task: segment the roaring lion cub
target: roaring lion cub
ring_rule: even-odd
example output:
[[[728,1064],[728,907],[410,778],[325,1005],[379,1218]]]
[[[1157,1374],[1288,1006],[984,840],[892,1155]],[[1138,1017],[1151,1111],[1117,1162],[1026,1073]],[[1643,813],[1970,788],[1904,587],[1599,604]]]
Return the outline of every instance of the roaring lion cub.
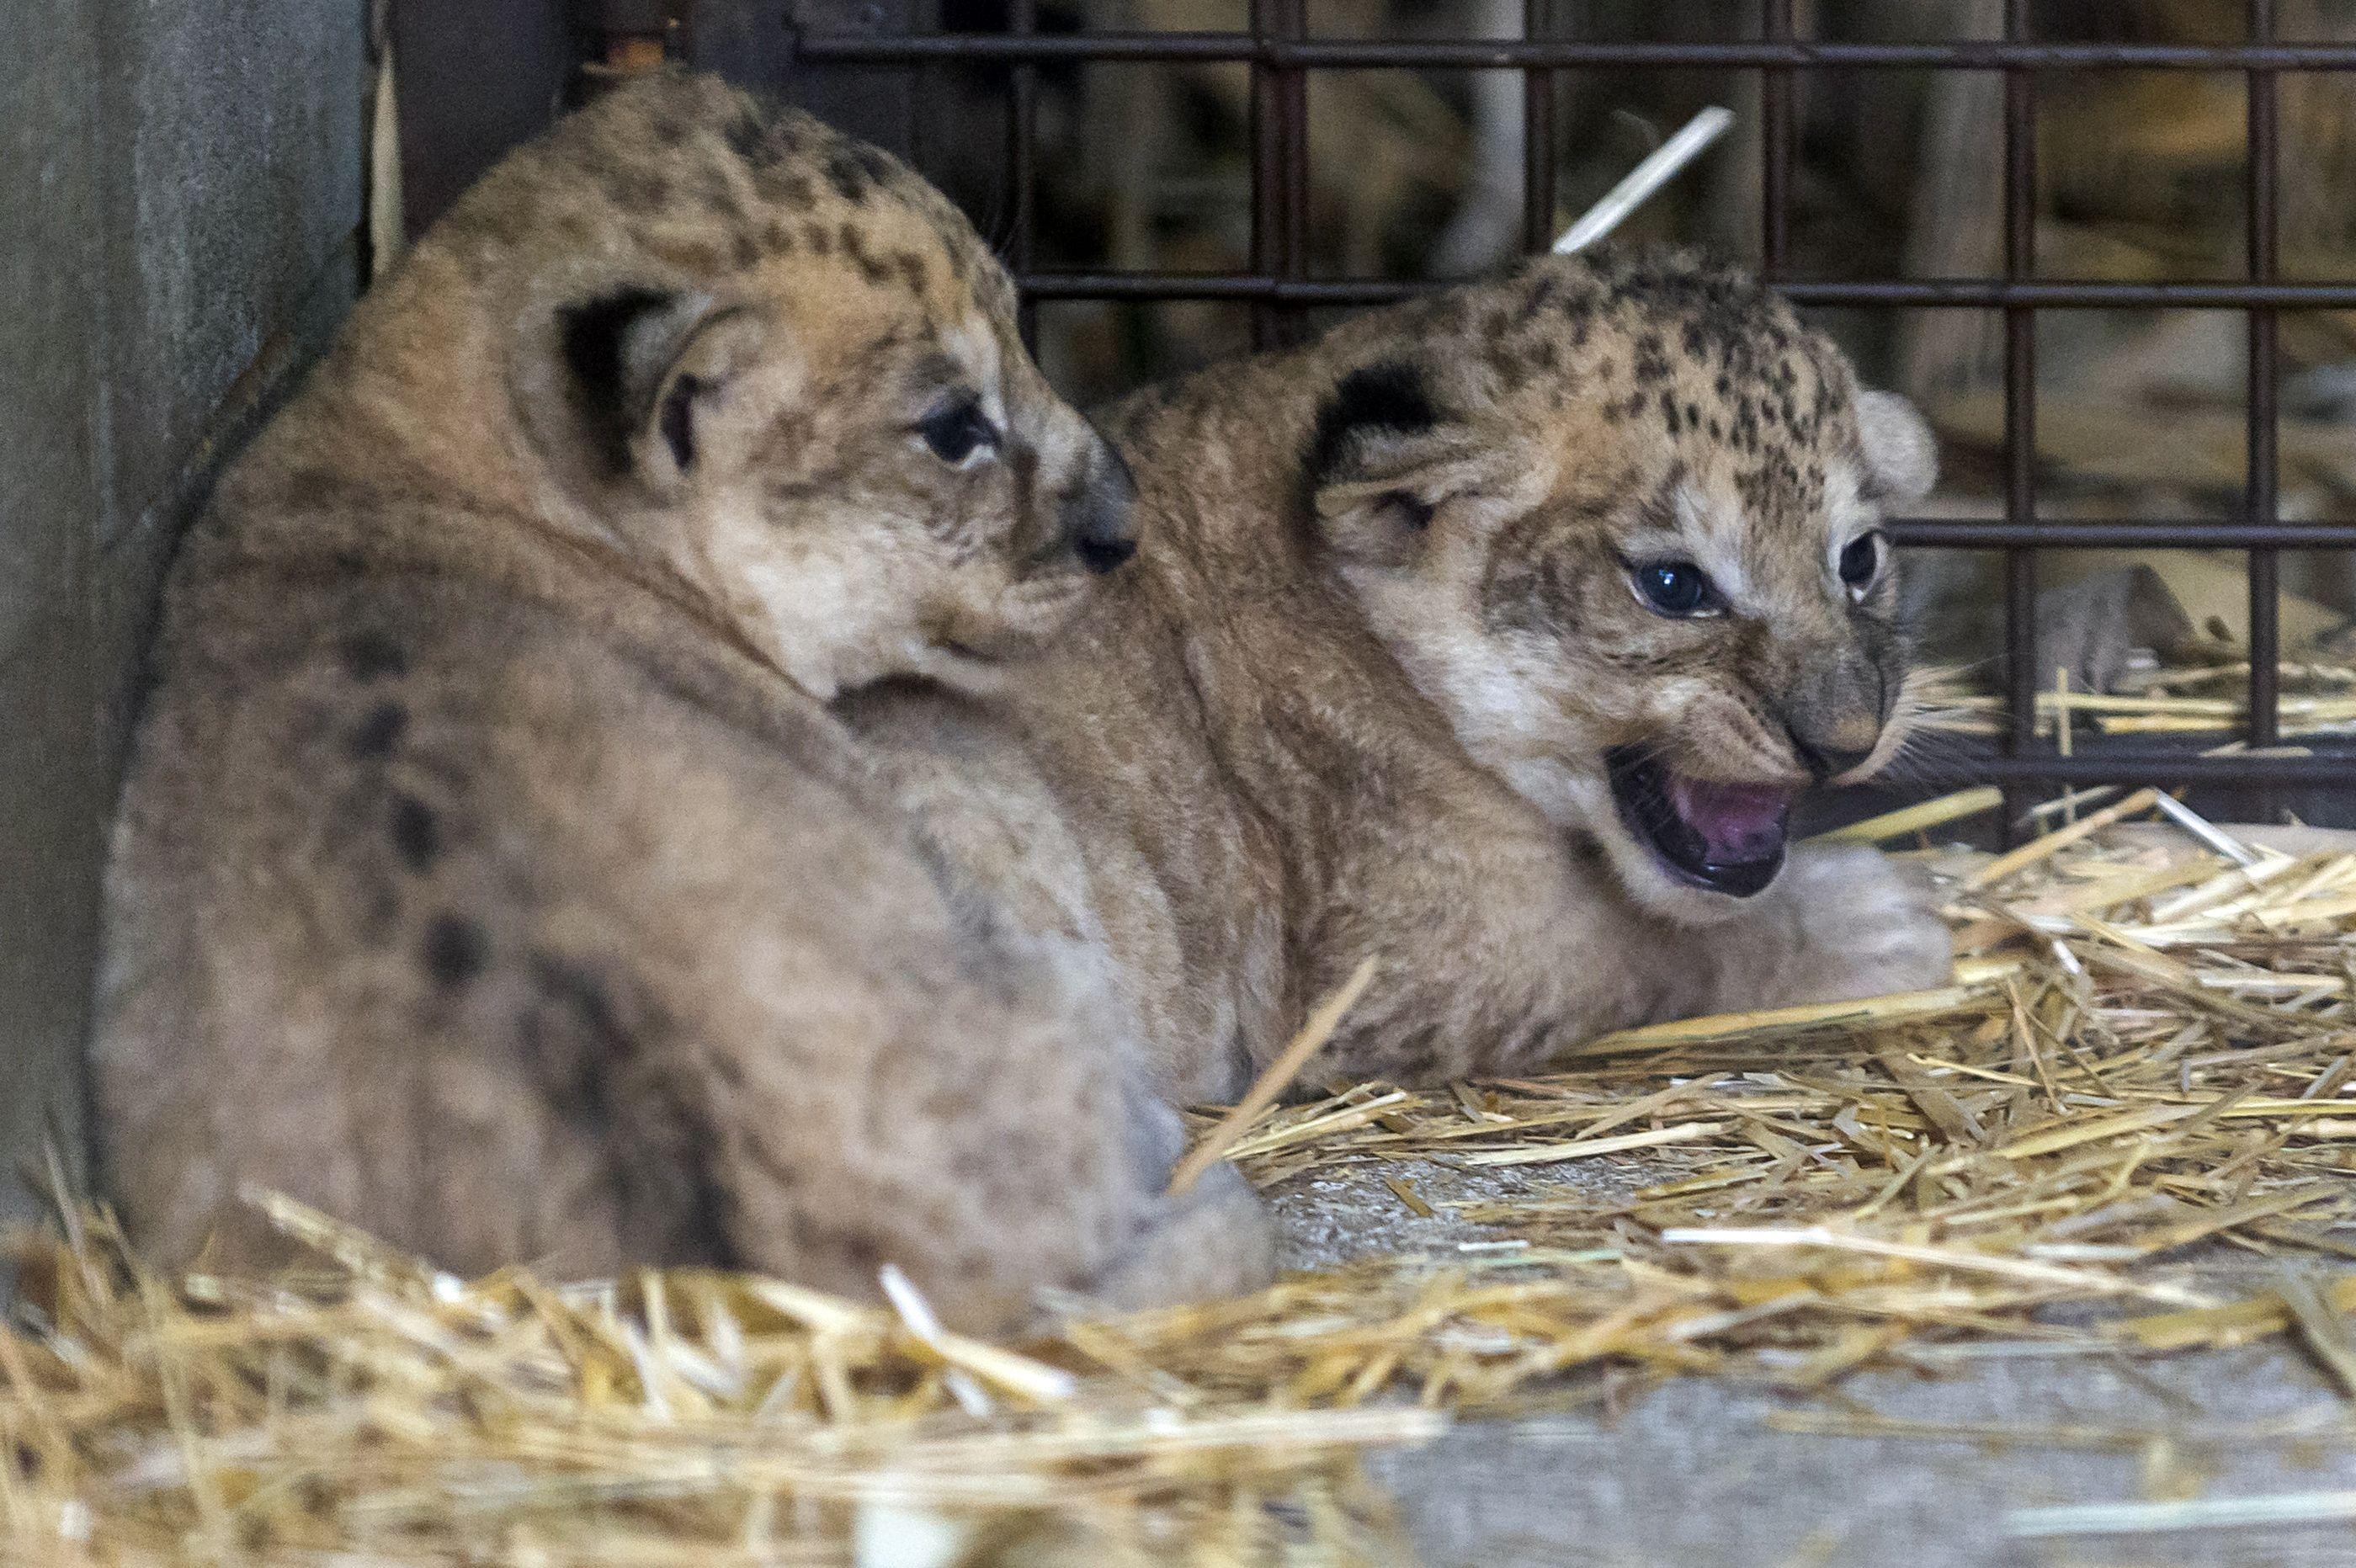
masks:
[[[1919,892],[1875,852],[1787,848],[1789,807],[1802,788],[1866,777],[1900,744],[1907,724],[1904,650],[1880,507],[1923,494],[1935,468],[1928,431],[1901,399],[1861,389],[1837,350],[1741,274],[1678,255],[1627,261],[1539,260],[1495,280],[1357,318],[1309,347],[1218,368],[1119,404],[1107,419],[1142,489],[1143,550],[1021,695],[1031,741],[1087,860],[1082,884],[1173,1096],[1226,1097],[1316,997],[1373,954],[1387,970],[1323,1059],[1327,1073],[1422,1079],[1528,1071],[1607,1029],[1697,1013],[1862,995],[1940,982],[1949,963],[1947,933]]]
[[[882,682],[980,692],[1063,626],[1133,547],[1132,488],[1118,457],[1046,385],[1019,343],[1006,276],[948,203],[885,155],[705,80],[634,86],[567,121],[486,178],[362,306],[308,387],[235,469],[177,563],[112,854],[96,1072],[111,1183],[137,1237],[174,1259],[216,1238],[247,1259],[269,1245],[234,1200],[244,1183],[280,1189],[463,1270],[531,1259],[573,1274],[669,1261],[742,1264],[856,1292],[895,1261],[955,1323],[1003,1324],[1049,1285],[1135,1302],[1248,1284],[1268,1266],[1263,1223],[1230,1172],[1176,1204],[1160,1196],[1180,1142],[1081,946],[1024,935],[938,848],[910,791],[830,707]]]

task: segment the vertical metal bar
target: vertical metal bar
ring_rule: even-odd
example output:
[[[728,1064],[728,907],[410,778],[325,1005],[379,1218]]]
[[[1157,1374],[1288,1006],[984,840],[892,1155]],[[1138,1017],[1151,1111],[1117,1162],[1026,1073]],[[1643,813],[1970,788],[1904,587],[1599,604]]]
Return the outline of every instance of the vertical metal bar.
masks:
[[[1524,247],[1531,254],[1546,253],[1555,239],[1555,122],[1557,79],[1554,70],[1534,68],[1524,72]],[[1524,37],[1533,40],[1551,37],[1553,7],[1549,0],[1524,0]]]
[[[1281,211],[1282,228],[1277,261],[1280,277],[1292,282],[1305,277],[1307,269],[1310,152],[1305,70],[1288,67],[1279,72],[1278,88],[1280,165],[1282,178]],[[1306,0],[1282,0],[1273,7],[1280,37],[1296,43],[1306,38]],[[1289,313],[1279,317],[1279,339],[1290,339],[1296,319]]]
[[[1254,192],[1252,272],[1271,280],[1296,280],[1304,275],[1308,156],[1305,72],[1256,59],[1252,97]],[[1305,0],[1252,0],[1250,20],[1254,37],[1260,42],[1299,41],[1305,37]],[[1254,341],[1264,349],[1285,341],[1289,318],[1282,305],[1264,300],[1254,306]]]
[[[2035,517],[2036,398],[2035,315],[2033,307],[2012,305],[2005,313],[2006,518],[2018,527]],[[2035,82],[2029,70],[2015,67],[2005,75],[2004,271],[2008,281],[2026,280],[2035,272]],[[2005,551],[2008,752],[2024,756],[2034,749],[2038,672],[2035,612],[2036,557],[2031,547],[2014,547]],[[2026,40],[2032,33],[2031,0],[2007,0],[2005,36],[2009,40]],[[2008,834],[2021,819],[2019,800],[2012,798],[2006,815]]]
[[[2264,527],[2277,520],[2277,318],[2273,306],[2257,305],[2248,315],[2247,454],[2245,510],[2249,523]],[[2277,268],[2278,123],[2277,78],[2272,71],[2254,70],[2247,75],[2247,255],[2250,282],[2273,282]],[[2270,745],[2279,738],[2279,560],[2273,549],[2249,551],[2250,635],[2249,738],[2254,746]],[[2273,41],[2275,20],[2273,0],[2249,0],[2249,43],[2257,47]]]
[[[1009,248],[1012,269],[1017,278],[1028,277],[1034,271],[1035,227],[1037,100],[1037,67],[1019,62],[1012,69],[1009,114],[1011,235]],[[1010,31],[1017,36],[1035,33],[1037,25],[1037,0],[1010,0]],[[1036,353],[1036,304],[1026,293],[1019,303],[1019,325],[1025,346]]]
[[[1786,275],[1789,246],[1789,188],[1794,144],[1794,81],[1789,67],[1771,67],[1762,70],[1761,86],[1762,190],[1762,272],[1771,283]],[[1762,34],[1766,42],[1789,43],[1794,37],[1794,0],[1762,0]]]
[[[1251,63],[1250,137],[1252,147],[1252,213],[1248,267],[1253,275],[1265,279],[1278,276],[1282,259],[1284,219],[1283,163],[1280,140],[1281,117],[1277,73],[1263,59]],[[1249,26],[1255,40],[1264,45],[1276,36],[1286,0],[1250,0]],[[1253,304],[1254,345],[1262,350],[1273,347],[1280,338],[1280,314],[1273,303],[1263,301]]]

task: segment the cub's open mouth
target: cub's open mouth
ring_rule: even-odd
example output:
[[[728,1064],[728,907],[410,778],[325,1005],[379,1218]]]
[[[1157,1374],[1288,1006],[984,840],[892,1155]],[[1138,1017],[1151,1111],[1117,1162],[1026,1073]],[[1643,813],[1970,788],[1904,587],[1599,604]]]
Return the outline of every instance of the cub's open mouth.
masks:
[[[1783,864],[1793,790],[1778,786],[1717,783],[1687,777],[1630,747],[1607,752],[1606,764],[1615,803],[1623,824],[1678,880],[1738,898],[1752,896],[1769,886]]]

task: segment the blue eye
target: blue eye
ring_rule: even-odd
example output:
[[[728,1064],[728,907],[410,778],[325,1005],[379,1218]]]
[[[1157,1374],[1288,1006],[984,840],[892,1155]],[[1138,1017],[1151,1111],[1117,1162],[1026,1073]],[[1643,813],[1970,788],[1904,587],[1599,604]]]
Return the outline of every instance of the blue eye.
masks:
[[[952,398],[945,400],[917,423],[916,431],[930,449],[943,463],[960,466],[978,451],[997,446],[998,434],[978,402],[969,398]]]
[[[1667,617],[1687,618],[1715,613],[1723,609],[1723,600],[1707,574],[1691,561],[1672,560],[1640,564],[1631,568],[1631,581],[1640,598],[1654,611]]]

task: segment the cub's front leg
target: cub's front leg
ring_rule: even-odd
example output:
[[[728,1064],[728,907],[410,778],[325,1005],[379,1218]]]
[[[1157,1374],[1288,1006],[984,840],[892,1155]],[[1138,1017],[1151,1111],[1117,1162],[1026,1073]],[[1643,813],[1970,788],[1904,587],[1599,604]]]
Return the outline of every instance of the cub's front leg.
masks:
[[[1859,848],[1797,847],[1773,885],[1714,923],[1677,923],[1633,907],[1598,856],[1569,854],[1561,840],[1501,832],[1459,841],[1455,854],[1401,854],[1378,859],[1316,952],[1312,994],[1324,994],[1367,952],[1385,959],[1380,978],[1345,1020],[1315,1072],[1326,1078],[1385,1077],[1412,1083],[1556,1070],[1595,1037],[1624,1029],[1704,1015],[1860,997],[1944,985],[1951,971],[1952,942],[1926,881],[1876,850]]]
[[[1857,998],[1942,986],[1949,980],[1953,959],[1952,933],[1937,912],[1928,880],[1875,849],[1854,846],[1795,847],[1783,873],[1753,908],[1724,923],[1695,932],[1691,940],[1708,979],[1705,1012],[1740,1011]]]

